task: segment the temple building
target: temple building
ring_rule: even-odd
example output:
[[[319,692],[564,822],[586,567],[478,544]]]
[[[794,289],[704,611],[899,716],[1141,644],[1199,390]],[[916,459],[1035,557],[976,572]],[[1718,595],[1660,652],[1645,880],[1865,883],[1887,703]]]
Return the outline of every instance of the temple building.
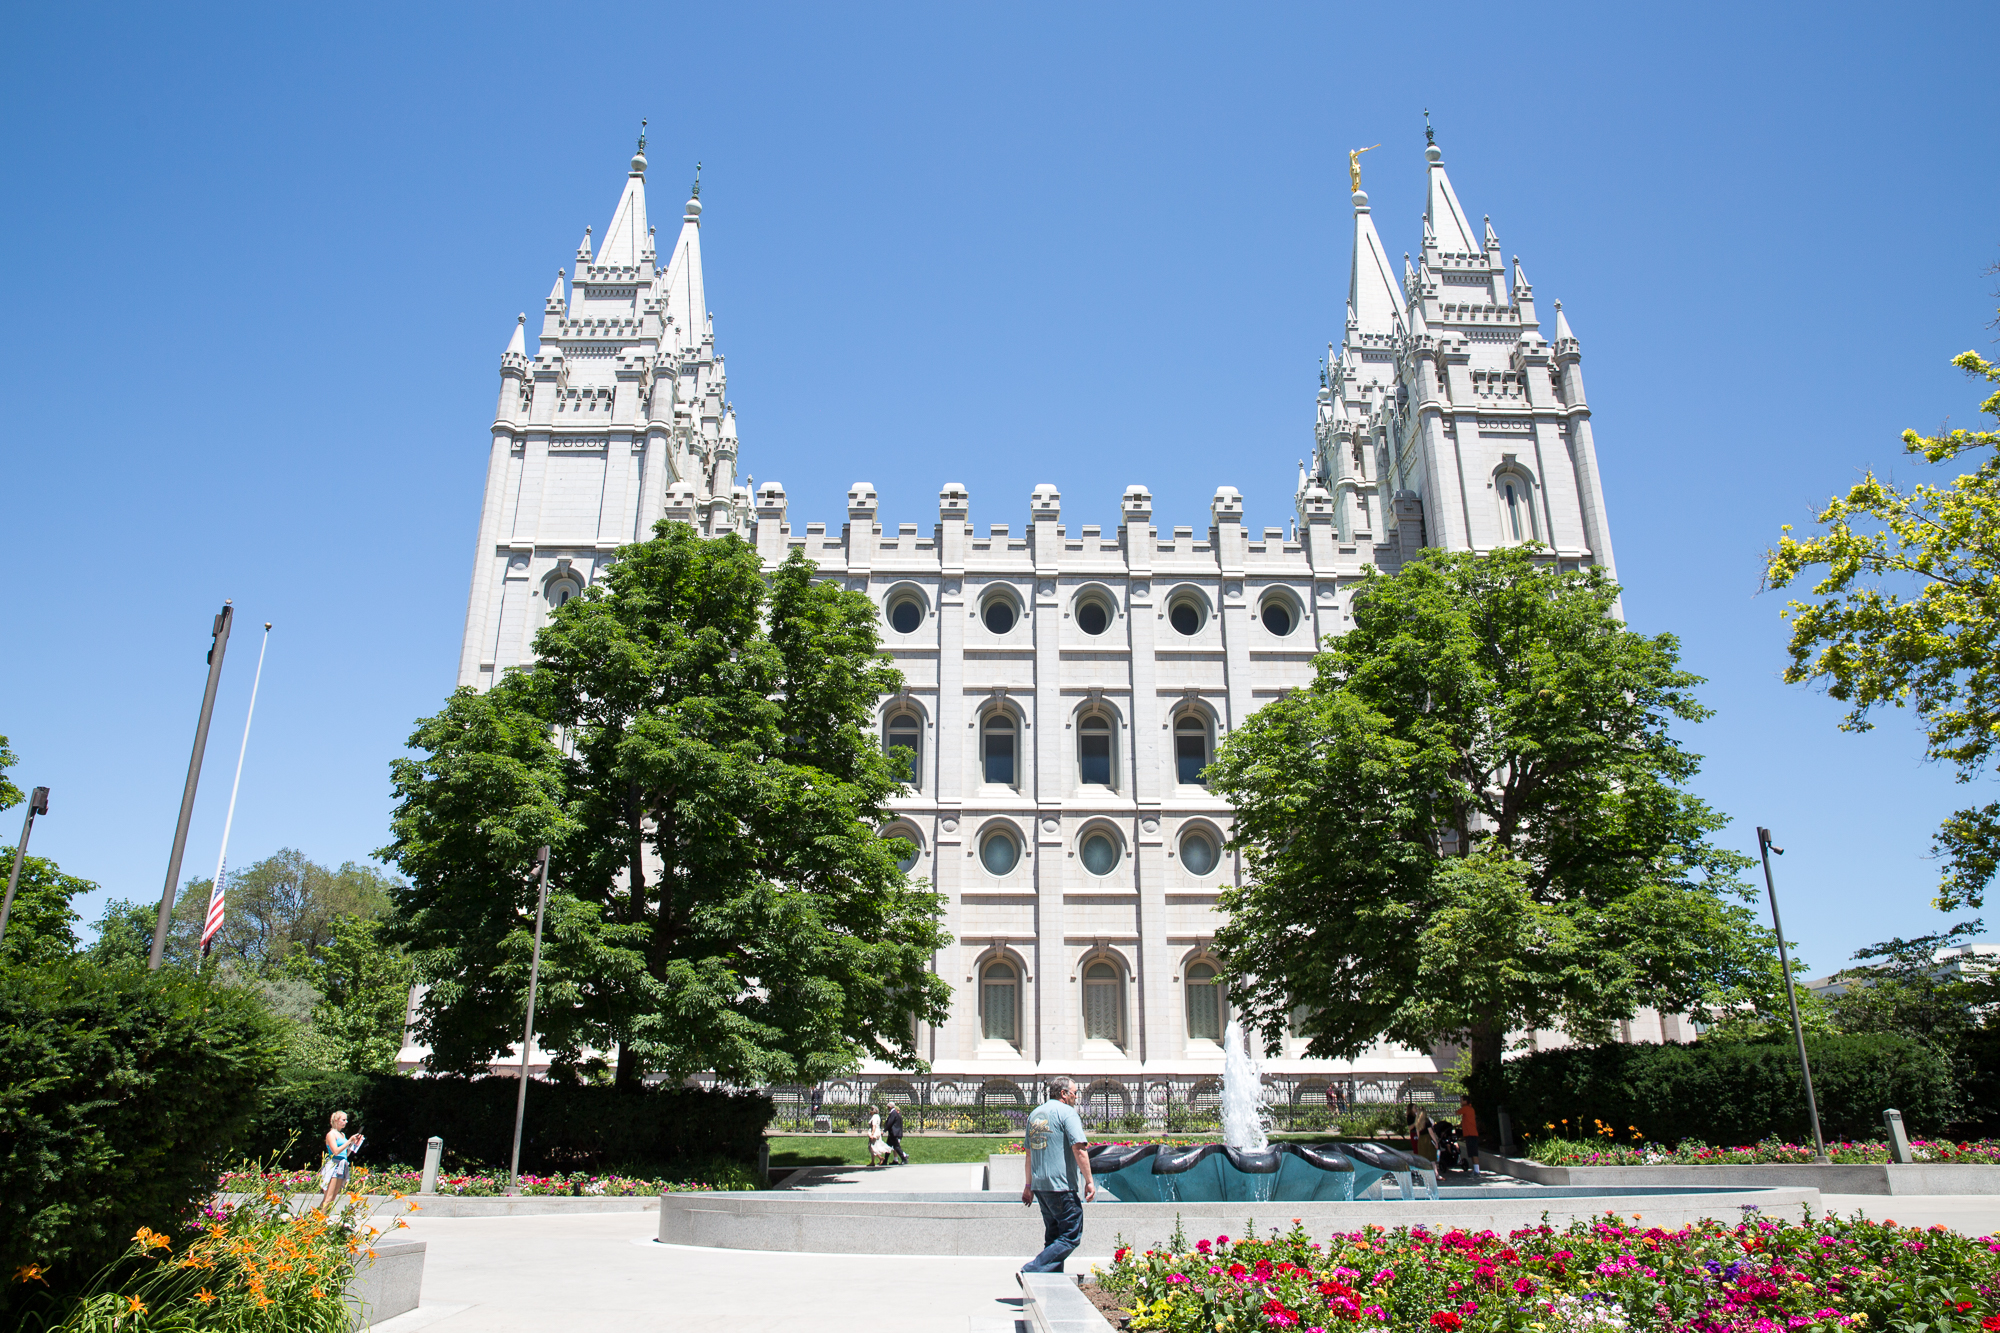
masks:
[[[905,868],[945,894],[952,942],[935,963],[957,992],[949,1021],[918,1034],[936,1077],[983,1084],[1064,1073],[1083,1077],[1104,1109],[1134,1112],[1219,1074],[1228,1004],[1211,951],[1218,892],[1243,872],[1225,846],[1232,811],[1200,781],[1215,746],[1264,702],[1310,681],[1315,643],[1349,625],[1353,587],[1370,567],[1392,571],[1424,546],[1474,551],[1536,540],[1566,566],[1613,563],[1577,341],[1557,301],[1550,332],[1519,260],[1506,261],[1490,221],[1475,231],[1432,143],[1418,257],[1392,266],[1354,165],[1351,282],[1315,409],[1312,463],[1302,465],[1289,527],[1249,530],[1238,490],[1218,486],[1206,528],[1157,528],[1147,485],[1126,487],[1111,525],[1068,522],[1056,487],[1025,483],[1015,496],[976,496],[941,475],[936,514],[884,515],[867,481],[848,490],[844,515],[794,514],[784,486],[741,477],[737,424],[705,294],[698,183],[663,264],[647,214],[643,139],[601,242],[586,232],[569,273],[557,272],[530,356],[523,321],[504,350],[458,681],[481,689],[531,657],[531,641],[553,607],[590,585],[621,545],[644,538],[662,517],[745,536],[772,565],[801,547],[826,577],[873,598],[906,689],[880,703],[881,740],[917,756],[891,826],[917,850]],[[1350,1063],[1308,1060],[1292,1039],[1266,1069],[1298,1097],[1333,1078],[1387,1081],[1434,1072],[1448,1055],[1383,1046]]]

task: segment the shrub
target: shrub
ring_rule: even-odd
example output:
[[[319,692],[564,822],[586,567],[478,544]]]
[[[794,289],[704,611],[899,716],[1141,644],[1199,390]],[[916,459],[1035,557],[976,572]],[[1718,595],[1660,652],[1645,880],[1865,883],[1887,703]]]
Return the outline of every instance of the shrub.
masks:
[[[277,1089],[242,1150],[250,1156],[277,1154],[285,1166],[317,1166],[329,1114],[338,1108],[350,1114],[349,1134],[366,1133],[365,1161],[422,1162],[429,1136],[442,1137],[449,1161],[470,1166],[507,1166],[510,1154],[518,1084],[512,1077],[435,1078],[293,1070]],[[521,1150],[520,1169],[540,1173],[651,1170],[694,1159],[722,1158],[754,1165],[774,1108],[768,1095],[682,1087],[646,1087],[630,1091],[607,1086],[536,1082],[529,1086]]]
[[[1742,1143],[1767,1138],[1810,1140],[1810,1124],[1793,1042],[1786,1037],[1751,1041],[1701,1041],[1687,1045],[1610,1044],[1540,1052],[1507,1062],[1499,1071],[1482,1071],[1475,1098],[1482,1106],[1500,1102],[1510,1108],[1517,1130],[1529,1138],[1543,1133],[1595,1134],[1600,1121],[1611,1130],[1610,1141],[1672,1143],[1691,1138],[1713,1143]],[[1953,1120],[1954,1084],[1949,1063],[1933,1049],[1907,1037],[1875,1034],[1807,1037],[1823,1133],[1830,1139],[1871,1137],[1879,1129],[1884,1108],[1898,1107],[1913,1133],[1936,1133]]]
[[[215,984],[176,968],[103,967],[66,959],[41,966],[0,968],[0,1273],[41,1264],[63,1281],[76,1281],[120,1254],[141,1225],[173,1231],[186,1225],[214,1189],[219,1170],[240,1154],[240,1142],[278,1065],[283,1035],[259,1002],[246,991]]]

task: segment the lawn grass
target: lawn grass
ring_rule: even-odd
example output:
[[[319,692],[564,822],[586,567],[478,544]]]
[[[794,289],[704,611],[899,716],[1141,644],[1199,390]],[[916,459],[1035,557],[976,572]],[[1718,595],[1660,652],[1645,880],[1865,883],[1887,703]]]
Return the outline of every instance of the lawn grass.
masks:
[[[771,1167],[864,1165],[869,1161],[866,1135],[801,1135],[769,1137]],[[961,1163],[984,1162],[989,1154],[1002,1150],[1003,1145],[1018,1142],[1018,1136],[918,1135],[903,1138],[902,1146],[912,1163]]]
[[[866,1135],[816,1135],[773,1136],[768,1139],[773,1167],[866,1165],[868,1158]],[[988,1155],[1019,1144],[1020,1136],[912,1135],[903,1138],[903,1147],[912,1163],[984,1162]],[[1330,1134],[1273,1134],[1273,1141],[1283,1140],[1307,1145],[1357,1141]],[[1181,1142],[1220,1142],[1220,1134],[1172,1135]],[[1098,1137],[1114,1141],[1130,1138],[1151,1138],[1168,1136],[1103,1132]]]

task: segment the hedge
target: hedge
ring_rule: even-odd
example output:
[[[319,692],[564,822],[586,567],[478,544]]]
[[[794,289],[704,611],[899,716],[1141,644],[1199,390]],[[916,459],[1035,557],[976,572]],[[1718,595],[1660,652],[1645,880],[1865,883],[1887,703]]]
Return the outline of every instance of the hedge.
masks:
[[[195,1215],[225,1165],[231,1163],[283,1056],[281,1031],[255,996],[170,968],[158,972],[64,960],[41,965],[0,967],[0,1272],[9,1278],[29,1263],[50,1266],[56,1283],[85,1278],[124,1249],[141,1224],[172,1234]]]
[[[359,1163],[421,1164],[429,1136],[443,1138],[447,1159],[456,1167],[508,1165],[518,1086],[512,1077],[436,1078],[291,1070],[272,1090],[265,1110],[243,1143],[243,1156],[281,1154],[285,1166],[317,1166],[329,1114],[337,1109],[349,1112],[348,1133],[368,1136]],[[754,1165],[774,1109],[769,1096],[685,1087],[650,1086],[628,1091],[597,1085],[574,1086],[536,1081],[529,1085],[520,1169],[540,1174],[560,1171],[641,1172],[718,1157]]]
[[[1689,1045],[1610,1044],[1533,1053],[1476,1076],[1474,1098],[1480,1106],[1507,1105],[1518,1133],[1530,1139],[1567,1119],[1569,1137],[1591,1137],[1599,1120],[1612,1127],[1616,1141],[1631,1144],[1633,1126],[1650,1141],[1671,1144],[1692,1138],[1716,1145],[1741,1145],[1774,1136],[1794,1142],[1810,1140],[1810,1123],[1793,1040],[1787,1038],[1752,1041],[1699,1041]],[[1908,1037],[1888,1035],[1808,1036],[1807,1043],[1822,1128],[1827,1138],[1880,1137],[1884,1108],[1898,1107],[1913,1134],[1940,1133],[1954,1121],[1956,1093],[1950,1062],[1933,1048]]]

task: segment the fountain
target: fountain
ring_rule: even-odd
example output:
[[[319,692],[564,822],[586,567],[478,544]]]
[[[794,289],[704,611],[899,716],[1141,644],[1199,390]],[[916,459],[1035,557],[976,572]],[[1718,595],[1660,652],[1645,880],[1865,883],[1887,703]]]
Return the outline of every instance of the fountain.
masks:
[[[1367,1196],[1381,1197],[1379,1186],[1385,1177],[1396,1178],[1402,1199],[1412,1198],[1414,1179],[1425,1176],[1429,1198],[1437,1198],[1436,1176],[1420,1158],[1385,1145],[1371,1143],[1307,1146],[1289,1143],[1269,1145],[1260,1062],[1253,1056],[1239,1022],[1232,1018],[1225,1029],[1225,1060],[1221,1110],[1225,1142],[1186,1146],[1147,1144],[1091,1149],[1092,1170],[1099,1185],[1125,1202],[1189,1202],[1350,1201]]]

